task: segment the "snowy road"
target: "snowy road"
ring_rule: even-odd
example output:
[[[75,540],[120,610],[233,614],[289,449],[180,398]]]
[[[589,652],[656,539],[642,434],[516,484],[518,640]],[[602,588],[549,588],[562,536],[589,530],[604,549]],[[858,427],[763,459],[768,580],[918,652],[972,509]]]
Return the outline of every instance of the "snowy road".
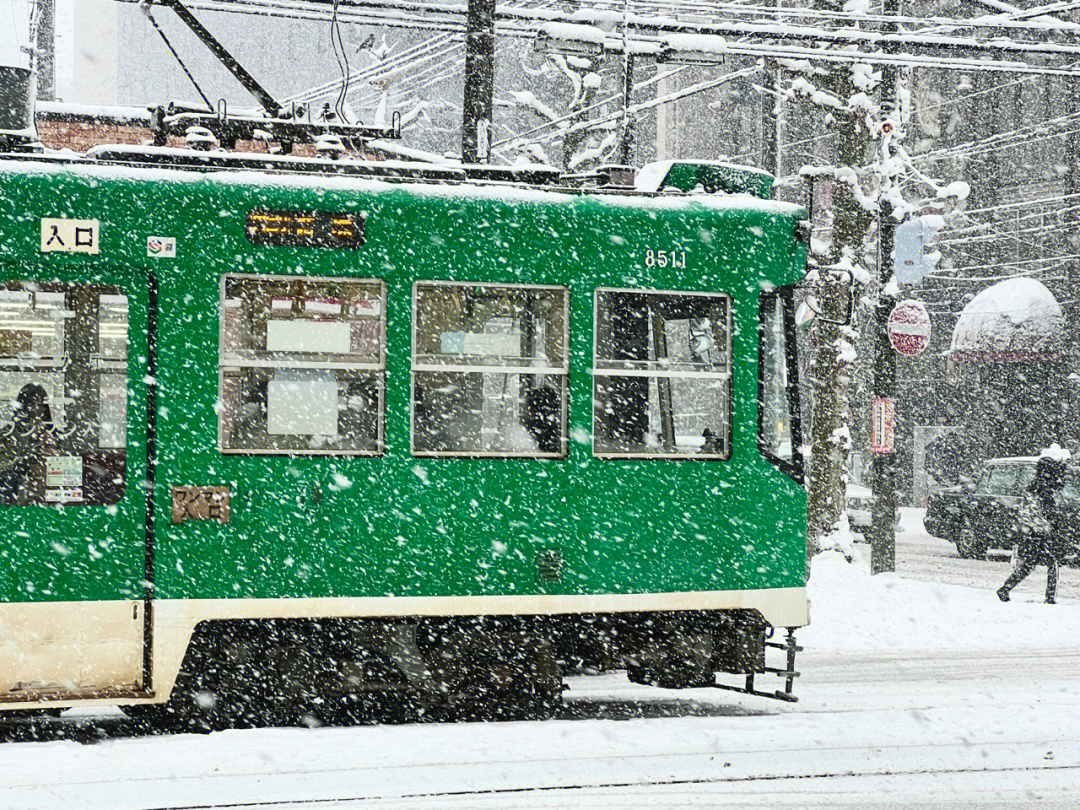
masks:
[[[1011,570],[1011,558],[1007,553],[993,552],[984,560],[961,559],[957,554],[954,543],[927,535],[921,521],[926,510],[903,508],[897,536],[897,572],[904,577],[925,581],[968,586],[993,591],[1000,587]],[[1059,578],[1059,601],[1080,603],[1080,568],[1061,567]],[[1013,592],[1016,598],[1042,599],[1045,585],[1045,568],[1039,567]],[[861,553],[868,558],[870,549],[864,544],[858,544]]]
[[[66,740],[0,744],[0,809],[36,808],[335,808],[606,808],[650,807],[889,808],[930,807],[1075,808],[1080,787],[1080,612],[1076,605],[1043,606],[1025,595],[1004,606],[989,591],[891,576],[871,578],[833,554],[816,562],[811,584],[814,624],[799,639],[809,647],[800,660],[799,704],[789,705],[712,690],[668,692],[630,685],[621,673],[573,679],[561,717],[552,722],[249,730],[202,736],[130,737],[113,720],[114,737],[92,746]],[[923,557],[951,572],[959,561],[938,557],[930,540],[916,554],[902,536],[901,569]],[[982,562],[997,573],[1002,565]]]
[[[1072,807],[1080,780],[1080,658],[1024,653],[935,660],[919,653],[859,657],[806,656],[803,702],[792,708],[700,691],[678,695],[631,686],[618,674],[577,680],[563,719],[552,722],[305,730],[279,729],[190,736],[116,740],[92,746],[64,743],[6,745],[0,753],[0,807],[152,808],[269,806],[353,808],[668,807],[690,806],[851,807],[973,806]]]

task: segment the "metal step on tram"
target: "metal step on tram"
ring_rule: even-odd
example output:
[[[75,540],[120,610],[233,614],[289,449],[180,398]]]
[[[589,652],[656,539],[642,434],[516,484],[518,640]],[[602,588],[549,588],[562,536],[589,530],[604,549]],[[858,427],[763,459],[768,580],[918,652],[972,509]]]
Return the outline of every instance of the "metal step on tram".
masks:
[[[800,674],[795,668],[796,654],[804,649],[795,642],[795,628],[786,628],[785,640],[781,642],[769,640],[771,636],[767,636],[764,645],[766,657],[769,649],[781,650],[784,655],[784,666],[778,667],[764,665],[759,672],[752,671],[746,674],[744,686],[717,683],[711,684],[714,688],[794,703],[798,701],[798,697],[793,694],[794,681]],[[773,674],[783,679],[783,690],[765,691],[756,688],[755,681],[756,674]]]

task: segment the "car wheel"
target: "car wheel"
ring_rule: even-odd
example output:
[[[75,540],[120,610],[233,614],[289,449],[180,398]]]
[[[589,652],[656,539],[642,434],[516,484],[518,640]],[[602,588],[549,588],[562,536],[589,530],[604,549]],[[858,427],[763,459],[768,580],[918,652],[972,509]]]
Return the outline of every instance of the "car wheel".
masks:
[[[961,558],[970,559],[980,559],[984,558],[986,551],[986,543],[979,539],[974,529],[970,524],[966,524],[961,529],[956,544],[957,552]]]

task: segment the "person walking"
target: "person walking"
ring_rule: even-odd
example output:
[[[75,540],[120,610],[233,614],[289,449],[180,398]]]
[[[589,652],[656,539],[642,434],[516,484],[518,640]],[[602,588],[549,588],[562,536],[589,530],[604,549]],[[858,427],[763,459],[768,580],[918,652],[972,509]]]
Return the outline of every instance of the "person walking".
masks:
[[[1064,528],[1062,524],[1062,491],[1064,487],[1066,470],[1064,461],[1044,454],[1037,462],[1035,476],[1023,496],[1018,517],[1019,531],[1015,569],[996,593],[1003,603],[1009,601],[1011,591],[1039,564],[1047,564],[1045,602],[1051,604],[1055,603],[1058,575],[1058,538]]]

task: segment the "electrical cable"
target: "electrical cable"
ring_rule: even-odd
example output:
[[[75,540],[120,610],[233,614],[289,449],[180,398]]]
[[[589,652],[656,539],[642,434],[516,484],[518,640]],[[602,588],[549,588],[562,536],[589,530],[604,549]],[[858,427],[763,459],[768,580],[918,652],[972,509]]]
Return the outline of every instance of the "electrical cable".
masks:
[[[991,281],[1026,275],[1028,272],[1011,275],[1001,275],[978,277],[955,276],[956,271],[1027,265],[1040,262],[1057,261],[1063,263],[1068,260],[1080,259],[1080,253],[1075,254],[1061,255],[1051,257],[1043,257],[1034,259],[1005,262],[998,262],[950,269],[950,275],[943,275],[939,273],[931,273],[926,277],[937,280],[958,281]],[[1042,272],[1038,270],[1029,272]]]
[[[589,106],[544,123],[517,135],[509,137],[495,143],[492,148],[504,145],[510,141],[526,137],[542,130],[550,128],[584,113],[609,104],[618,100],[618,94],[613,94]],[[634,85],[634,90],[643,89],[653,84],[680,73],[693,66],[686,65],[642,81]]]
[[[725,74],[717,79],[704,82],[676,91],[663,98],[646,101],[630,107],[630,113],[637,114],[653,108],[712,88],[733,80],[758,73],[762,69],[756,65],[752,67]],[[564,130],[521,142],[520,137],[504,143],[503,149],[518,149],[531,144],[541,144],[570,133],[594,129],[617,120],[621,113],[617,112],[602,118],[581,122]]]
[[[342,75],[342,83],[335,107],[337,113],[340,120],[346,123],[352,123],[346,113],[345,108],[345,101],[348,93],[351,77],[351,70],[344,41],[341,34],[338,12],[340,0],[334,0],[333,9],[333,16],[331,22],[331,41]],[[340,47],[340,57],[338,53]]]
[[[1062,124],[1070,124],[1080,119],[1080,111],[1056,117],[981,138],[913,155],[912,160],[942,159],[954,153],[961,153],[966,156],[983,150],[978,148],[989,146],[1000,140],[1005,141],[1012,139],[1023,141],[1034,140],[1026,138],[1026,134],[1031,131],[1038,135],[1042,135],[1044,129]]]
[[[853,14],[841,11],[809,8],[760,6],[749,3],[731,3],[691,2],[687,0],[634,0],[629,6],[636,10],[659,12],[669,20],[673,11],[683,11],[699,16],[704,12],[711,12],[716,17],[729,20],[731,14],[754,15],[774,21],[790,18],[834,20],[853,26],[900,23],[905,25],[930,27],[935,30],[943,28],[976,28],[1029,30],[1039,32],[1053,32],[1061,29],[1061,22],[1028,22],[1014,16],[1026,14],[1034,10],[1018,10],[1012,13],[964,19],[902,15],[896,17],[870,14]],[[465,5],[415,2],[403,2],[399,0],[345,0],[344,5],[351,9],[408,8],[442,14],[464,15]],[[276,6],[305,12],[318,11],[317,5],[303,0],[291,0],[291,2],[277,2]],[[591,3],[585,10],[620,9],[623,4],[619,0]],[[219,0],[220,2],[250,5],[271,5],[270,0]],[[1077,0],[1058,5],[1056,13],[1080,6]],[[140,0],[121,0],[121,2],[137,2]],[[915,34],[928,32],[915,29]]]
[[[358,82],[369,83],[379,78],[383,72],[391,76],[394,71],[412,63],[407,60],[418,60],[429,44],[439,40],[436,46],[455,40],[463,41],[463,37],[455,34],[439,34],[438,36],[412,46],[394,55],[392,59],[382,60],[358,72],[354,78]],[[304,102],[311,101],[337,91],[338,81],[332,80],[321,85],[315,86],[286,97],[287,102]]]
[[[1027,200],[1010,203],[1004,203],[977,209],[965,209],[966,213],[971,214],[985,213],[1009,209],[1017,207],[1028,207],[1033,205],[1050,204],[1080,197],[1080,192],[1053,197],[1037,198],[1033,200]]]
[[[1058,208],[1052,211],[1046,211],[1033,213],[1018,217],[1009,220],[1009,222],[1014,223],[1020,222],[1025,220],[1051,216],[1059,216],[1063,213],[1080,209],[1080,205],[1075,205],[1062,208]],[[990,225],[982,224],[961,228],[944,230],[940,233],[957,234],[961,234],[984,229]]]
[[[958,244],[982,243],[996,241],[1003,238],[1008,238],[1018,234],[1031,233],[1040,233],[1047,234],[1058,233],[1064,230],[1075,230],[1078,223],[1067,223],[1055,227],[1037,226],[1009,231],[995,231],[994,233],[963,237],[956,239],[938,239],[933,243],[940,246]]]

